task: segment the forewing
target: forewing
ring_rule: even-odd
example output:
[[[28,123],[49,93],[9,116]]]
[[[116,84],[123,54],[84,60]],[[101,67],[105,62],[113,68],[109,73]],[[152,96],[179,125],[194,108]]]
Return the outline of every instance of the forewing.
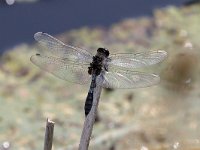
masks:
[[[162,50],[157,50],[159,51],[151,51],[139,53],[134,54],[130,53],[131,54],[126,53],[122,54],[117,54],[111,55],[110,59],[109,57],[108,65],[112,67],[123,67],[132,69],[137,68],[143,67],[155,64],[160,62],[166,58],[167,54],[167,52]]]
[[[101,86],[107,88],[119,88],[123,89],[130,88],[141,88],[151,86],[156,84],[159,83],[160,79],[161,78],[157,75],[153,74],[149,74],[141,72],[133,71],[118,70],[115,72],[104,72],[104,76],[103,74],[97,78],[99,78],[98,80],[100,81],[101,79]]]
[[[64,58],[78,62],[92,62],[92,55],[87,51],[83,49],[76,47],[75,47],[68,45],[65,44],[59,40],[46,33],[40,32],[36,32],[34,36],[35,40],[39,42],[43,47],[42,47],[40,52],[45,55],[49,56],[60,57],[60,58]]]
[[[38,54],[34,55],[29,60],[42,69],[52,74],[61,79],[76,83],[81,84],[87,84],[90,79],[90,77],[87,71],[88,69],[88,65],[78,64],[76,64],[76,63],[49,56],[45,56]]]

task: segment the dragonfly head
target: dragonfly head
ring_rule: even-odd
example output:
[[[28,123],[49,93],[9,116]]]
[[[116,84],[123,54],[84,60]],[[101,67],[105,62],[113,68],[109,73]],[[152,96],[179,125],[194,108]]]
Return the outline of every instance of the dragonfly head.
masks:
[[[107,49],[103,48],[98,48],[97,52],[104,55],[106,57],[110,56],[109,55],[109,51]]]

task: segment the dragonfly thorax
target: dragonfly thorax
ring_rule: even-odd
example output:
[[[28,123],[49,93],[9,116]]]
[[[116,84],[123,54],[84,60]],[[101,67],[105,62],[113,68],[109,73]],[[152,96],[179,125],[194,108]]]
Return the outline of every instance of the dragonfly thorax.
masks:
[[[109,51],[107,49],[103,48],[98,48],[97,53],[94,57],[93,55],[93,60],[91,64],[90,62],[90,66],[88,68],[88,72],[90,75],[94,73],[97,76],[101,73],[104,63],[103,63],[105,59],[109,56]]]
[[[104,60],[100,57],[96,55],[94,57],[93,55],[93,60],[91,64],[90,62],[90,66],[88,68],[88,72],[90,75],[94,73],[97,75],[99,75],[102,69],[102,60]]]

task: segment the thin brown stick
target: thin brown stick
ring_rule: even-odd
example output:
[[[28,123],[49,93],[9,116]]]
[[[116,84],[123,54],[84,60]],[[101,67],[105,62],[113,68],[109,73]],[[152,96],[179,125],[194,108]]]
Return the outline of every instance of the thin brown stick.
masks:
[[[52,148],[53,138],[54,126],[54,122],[52,121],[47,118],[46,125],[45,137],[44,144],[44,150],[51,150]]]
[[[92,132],[93,127],[95,120],[97,112],[98,105],[101,92],[102,88],[103,87],[97,86],[94,90],[94,95],[92,108],[91,109],[85,120],[82,133],[79,146],[79,150],[87,150],[89,145],[90,139]]]

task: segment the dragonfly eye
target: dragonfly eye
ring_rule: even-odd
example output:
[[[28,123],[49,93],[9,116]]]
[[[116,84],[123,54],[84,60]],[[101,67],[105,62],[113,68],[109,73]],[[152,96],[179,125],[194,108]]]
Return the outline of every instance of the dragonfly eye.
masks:
[[[109,51],[107,49],[103,48],[98,48],[97,52],[101,53],[105,55],[107,58],[109,55]]]
[[[109,52],[106,48],[105,51],[106,57],[110,56],[109,55]]]

